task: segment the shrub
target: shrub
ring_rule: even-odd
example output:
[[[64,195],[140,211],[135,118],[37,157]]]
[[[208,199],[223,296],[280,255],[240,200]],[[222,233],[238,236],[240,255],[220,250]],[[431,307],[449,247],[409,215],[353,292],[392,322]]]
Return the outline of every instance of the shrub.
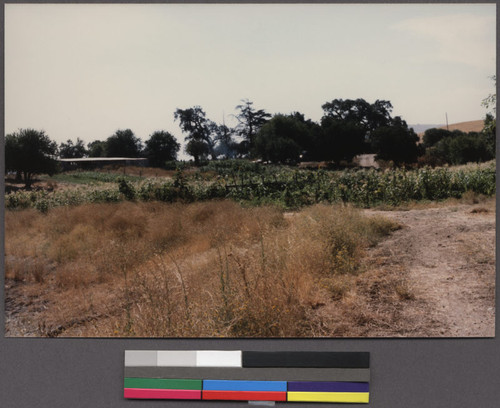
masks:
[[[482,162],[490,160],[495,157],[491,150],[491,142],[486,134],[473,132],[465,133],[460,132],[448,137],[442,139],[429,151],[429,155],[435,158],[435,160],[452,164],[464,164],[470,162]]]
[[[118,180],[119,192],[128,200],[134,200],[136,195],[136,192],[133,186],[128,182],[124,179],[122,178]]]

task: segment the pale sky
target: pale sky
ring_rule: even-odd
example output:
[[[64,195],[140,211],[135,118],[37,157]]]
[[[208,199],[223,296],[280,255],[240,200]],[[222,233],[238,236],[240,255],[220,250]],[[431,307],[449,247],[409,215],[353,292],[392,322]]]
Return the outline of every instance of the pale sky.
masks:
[[[400,115],[410,124],[443,124],[447,112],[450,123],[483,119],[486,112],[480,101],[495,90],[491,76],[496,73],[496,4],[380,4],[376,5],[316,4],[299,5],[239,4],[113,4],[5,4],[5,130],[7,134],[22,128],[43,129],[56,142],[79,138],[85,141],[104,140],[118,129],[130,129],[144,141],[156,130],[168,130],[181,141],[185,139],[173,117],[174,110],[200,105],[212,121],[234,125],[235,107],[245,98],[254,102],[254,107],[273,113],[303,112],[307,118],[319,121],[323,113],[320,105],[337,98],[348,99],[363,98],[370,102],[380,99],[390,100],[394,107],[393,116]]]

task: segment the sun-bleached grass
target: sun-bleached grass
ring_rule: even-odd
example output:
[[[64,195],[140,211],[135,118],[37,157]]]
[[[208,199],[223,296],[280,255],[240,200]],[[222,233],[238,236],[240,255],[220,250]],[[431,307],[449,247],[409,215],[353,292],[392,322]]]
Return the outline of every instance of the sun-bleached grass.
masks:
[[[45,214],[32,210],[6,212],[6,232],[7,278],[17,280],[19,285],[30,283],[32,292],[37,286],[49,305],[44,313],[37,315],[41,335],[181,337],[284,337],[333,335],[339,327],[326,327],[318,313],[325,305],[357,303],[358,317],[363,315],[363,299],[357,295],[358,277],[364,273],[362,262],[365,250],[400,226],[382,217],[366,217],[359,210],[343,205],[315,205],[299,212],[286,214],[274,206],[245,208],[231,201],[211,201],[191,204],[168,204],[156,202],[125,202],[114,204],[93,204],[52,209]],[[32,269],[25,267],[26,262],[38,265]]]

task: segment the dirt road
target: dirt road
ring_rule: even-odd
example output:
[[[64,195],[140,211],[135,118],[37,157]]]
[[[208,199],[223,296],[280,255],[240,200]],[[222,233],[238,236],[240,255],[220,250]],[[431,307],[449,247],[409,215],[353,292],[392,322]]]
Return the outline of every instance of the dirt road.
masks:
[[[369,252],[371,258],[386,257],[387,261],[384,266],[388,271],[393,268],[404,268],[409,287],[416,301],[409,302],[400,316],[414,327],[407,333],[412,337],[430,336],[447,337],[494,337],[495,307],[495,216],[494,200],[481,204],[467,205],[461,204],[444,206],[439,208],[415,209],[407,211],[380,211],[366,210],[366,214],[379,214],[397,221],[404,227]],[[389,329],[386,335],[392,335]],[[377,336],[384,333],[372,333]]]

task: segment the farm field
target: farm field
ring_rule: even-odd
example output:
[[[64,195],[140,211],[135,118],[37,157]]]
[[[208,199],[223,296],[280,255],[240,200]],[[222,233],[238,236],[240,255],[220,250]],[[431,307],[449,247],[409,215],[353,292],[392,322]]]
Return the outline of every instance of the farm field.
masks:
[[[6,282],[6,336],[165,337],[479,337],[494,336],[495,238],[495,163],[436,169],[331,171],[258,166],[248,163],[213,164],[197,172],[189,170],[153,175],[91,172],[62,174],[41,180],[33,191],[12,191],[6,195]]]

